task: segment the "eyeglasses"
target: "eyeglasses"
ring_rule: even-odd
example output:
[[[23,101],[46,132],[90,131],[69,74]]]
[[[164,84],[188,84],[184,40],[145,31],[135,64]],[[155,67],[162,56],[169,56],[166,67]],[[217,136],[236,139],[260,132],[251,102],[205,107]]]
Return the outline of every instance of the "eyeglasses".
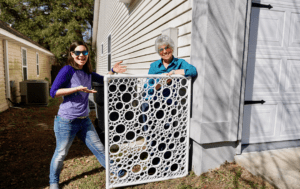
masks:
[[[169,46],[166,46],[166,47],[158,49],[159,53],[163,51],[164,50],[170,49],[169,48]]]
[[[88,51],[71,51],[77,56],[79,56],[81,53],[86,56],[87,54],[88,56]]]

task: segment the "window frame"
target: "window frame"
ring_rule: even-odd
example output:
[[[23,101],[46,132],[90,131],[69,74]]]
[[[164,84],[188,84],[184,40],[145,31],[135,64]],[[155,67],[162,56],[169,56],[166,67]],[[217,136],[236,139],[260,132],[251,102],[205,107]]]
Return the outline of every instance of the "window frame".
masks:
[[[112,60],[111,55],[111,32],[108,36],[107,41],[108,41],[107,50],[107,56],[108,58],[107,63],[108,71],[112,70],[111,69],[111,58]]]
[[[21,47],[21,52],[22,66],[22,77],[23,81],[28,80],[28,68],[27,53],[27,49],[23,47]],[[26,65],[24,67],[24,61],[23,52],[25,52],[25,61]],[[24,68],[26,68],[26,79],[24,73],[24,72]]]
[[[40,74],[39,60],[39,54],[40,53],[36,52],[36,60],[37,74],[38,78]]]

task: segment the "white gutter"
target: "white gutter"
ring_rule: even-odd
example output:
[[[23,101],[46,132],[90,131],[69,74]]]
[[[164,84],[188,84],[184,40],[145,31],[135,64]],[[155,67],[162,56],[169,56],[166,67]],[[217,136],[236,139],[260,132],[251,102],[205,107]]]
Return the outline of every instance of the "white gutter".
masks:
[[[95,0],[94,9],[93,25],[93,29],[92,32],[93,30],[92,43],[92,49],[94,50],[96,47],[97,39],[98,27],[98,23],[100,8],[100,0]]]
[[[15,35],[1,28],[0,29],[0,36],[2,35],[7,38],[11,39],[15,41],[17,41],[25,45],[35,49],[39,51],[43,52],[49,55],[54,56],[54,54],[49,51],[42,48],[30,42]],[[9,39],[5,39],[7,40]]]
[[[4,46],[4,61],[5,71],[4,69],[5,73],[5,77],[6,91],[6,98],[11,98],[10,84],[9,77],[9,66],[8,51],[8,42],[7,40],[3,40]]]

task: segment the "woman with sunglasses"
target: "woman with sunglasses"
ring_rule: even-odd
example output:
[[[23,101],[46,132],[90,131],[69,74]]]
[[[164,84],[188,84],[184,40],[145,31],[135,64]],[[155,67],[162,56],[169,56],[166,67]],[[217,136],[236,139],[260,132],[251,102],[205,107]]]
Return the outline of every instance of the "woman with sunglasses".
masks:
[[[103,76],[99,75],[96,73],[92,72],[92,67],[90,61],[88,47],[84,42],[76,41],[71,44],[69,50],[69,55],[67,65],[62,68],[56,77],[51,87],[50,94],[52,98],[63,96],[64,101],[62,103],[59,108],[58,113],[54,121],[54,129],[56,140],[56,148],[50,166],[50,189],[55,189],[59,188],[59,177],[63,165],[63,161],[66,156],[73,141],[76,135],[83,141],[96,157],[102,166],[105,168],[105,149],[99,138],[93,125],[89,117],[89,112],[88,99],[89,93],[95,93],[98,91],[91,89],[91,82],[98,82],[103,84]],[[114,72],[121,73],[126,72],[126,66],[121,66],[122,61],[115,64],[109,74],[113,74]]]

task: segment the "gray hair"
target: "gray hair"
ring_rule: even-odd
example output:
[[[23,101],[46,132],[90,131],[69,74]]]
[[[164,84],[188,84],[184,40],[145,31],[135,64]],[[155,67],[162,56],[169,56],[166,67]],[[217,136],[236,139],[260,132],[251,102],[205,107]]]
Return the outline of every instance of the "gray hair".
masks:
[[[173,51],[174,49],[174,44],[173,40],[168,36],[166,35],[162,35],[158,37],[157,38],[155,41],[155,51],[159,54],[158,48],[161,46],[165,45],[169,46]]]

